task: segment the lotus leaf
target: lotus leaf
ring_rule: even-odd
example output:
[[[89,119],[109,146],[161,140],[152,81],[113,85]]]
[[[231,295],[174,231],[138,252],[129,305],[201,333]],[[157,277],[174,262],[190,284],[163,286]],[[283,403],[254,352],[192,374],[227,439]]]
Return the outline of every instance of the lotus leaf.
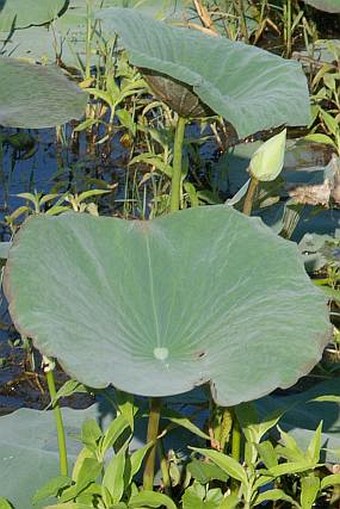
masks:
[[[53,20],[62,10],[67,2],[66,0],[12,0],[8,1],[0,0],[0,29],[4,31],[10,31],[14,28],[24,28],[33,25],[40,25],[45,24]]]
[[[110,8],[99,12],[98,17],[103,20],[104,28],[119,34],[123,46],[127,49],[131,63],[139,67],[154,71],[190,86],[204,104],[232,124],[241,139],[255,132],[282,124],[293,125],[307,124],[310,120],[308,86],[300,65],[296,62],[288,61],[261,49],[238,42],[234,42],[222,37],[214,37],[192,30],[177,28],[151,18],[133,9]]]
[[[320,10],[322,10],[331,13],[340,13],[340,4],[339,0],[304,0],[304,2]]]
[[[79,119],[84,113],[88,95],[81,91],[77,85],[69,80],[57,68],[32,64],[5,57],[0,57],[0,72],[1,76],[0,87],[0,125],[8,127],[31,128],[47,128],[62,124],[72,119]]]
[[[13,28],[13,20],[16,15],[16,28],[26,26],[25,30],[15,30],[11,37],[10,43],[4,48],[4,52],[8,51],[12,57],[18,58],[20,57],[52,63],[55,61],[56,52],[60,53],[63,63],[69,66],[79,67],[80,60],[83,64],[89,57],[92,65],[98,65],[98,54],[94,50],[91,55],[87,55],[85,45],[88,14],[88,5],[94,10],[111,7],[136,7],[154,17],[184,17],[185,7],[191,5],[191,0],[145,0],[91,0],[90,4],[84,0],[70,0],[66,2],[62,0],[12,0],[8,1],[0,0],[0,38],[6,41],[9,30]],[[91,37],[91,43],[93,48],[97,47],[109,34],[102,34],[96,31]],[[45,25],[39,25],[40,22],[45,23],[52,19],[48,13],[52,12],[53,18],[57,11],[61,11],[53,24],[53,30],[47,30]],[[5,9],[1,12],[1,4],[5,2]],[[55,5],[55,9],[50,10]]]
[[[227,406],[258,398],[279,386],[284,388],[290,386],[319,360],[329,332],[328,312],[325,296],[309,281],[295,245],[276,236],[257,218],[249,218],[227,206],[209,206],[184,211],[148,221],[128,221],[116,218],[96,217],[85,214],[65,214],[58,217],[37,216],[28,220],[20,230],[10,250],[5,275],[5,290],[14,323],[21,333],[32,338],[36,347],[46,355],[56,357],[67,372],[86,385],[99,388],[111,384],[125,391],[146,396],[163,396],[182,393],[210,381],[214,398],[218,404]]]
[[[58,444],[55,429],[54,414],[50,411],[41,411],[23,408],[9,415],[0,418],[0,490],[1,496],[9,499],[14,505],[15,509],[33,509],[33,505],[30,501],[36,490],[51,478],[59,474],[59,465]],[[97,406],[93,406],[86,410],[63,409],[63,415],[67,439],[69,460],[73,463],[82,446],[78,439],[82,424],[86,419],[96,417],[98,413]],[[46,505],[42,502],[34,506],[34,509],[38,509]]]

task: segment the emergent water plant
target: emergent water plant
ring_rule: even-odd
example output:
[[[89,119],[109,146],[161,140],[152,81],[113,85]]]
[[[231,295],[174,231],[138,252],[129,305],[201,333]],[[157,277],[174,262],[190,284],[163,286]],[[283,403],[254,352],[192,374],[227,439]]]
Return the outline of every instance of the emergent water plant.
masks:
[[[171,198],[170,203],[170,211],[176,211],[180,206],[183,175],[182,168],[182,151],[186,124],[193,118],[216,114],[222,116],[232,127],[238,137],[242,138],[259,131],[283,124],[288,125],[302,125],[308,123],[310,118],[307,82],[299,64],[281,58],[263,50],[240,43],[234,42],[222,37],[214,37],[191,30],[181,29],[152,19],[133,9],[110,8],[100,11],[98,15],[104,25],[105,32],[111,31],[119,35],[121,42],[126,49],[131,63],[139,68],[155,93],[178,113],[173,153]]]
[[[196,386],[209,382],[213,398],[218,405],[229,407],[265,395],[277,387],[289,387],[318,361],[329,334],[328,310],[324,296],[309,281],[294,245],[277,237],[256,218],[249,218],[228,206],[198,207],[148,221],[131,221],[72,213],[55,216],[34,216],[22,227],[11,249],[6,267],[5,287],[15,325],[21,333],[33,338],[34,345],[45,355],[56,358],[69,374],[89,386],[99,388],[111,383],[122,390],[156,398],[188,391]]]
[[[5,289],[13,319],[18,330],[33,339],[34,344],[44,356],[58,359],[66,372],[88,386],[102,389],[111,383],[124,391],[151,397],[148,442],[152,444],[144,472],[144,487],[147,491],[153,484],[154,444],[158,438],[159,398],[186,392],[198,385],[209,384],[215,405],[227,408],[258,398],[278,387],[289,387],[319,360],[330,331],[326,298],[310,283],[294,245],[277,237],[256,218],[250,218],[225,205],[192,209],[148,221],[131,221],[72,213],[59,216],[38,215],[29,219],[20,230],[11,249],[6,267]],[[309,118],[306,83],[300,68],[259,50],[225,44],[221,38],[211,46],[212,39],[191,34],[142,18],[152,40],[146,52],[141,51],[145,39],[136,39],[129,50],[136,65],[171,77],[214,112],[222,114],[233,126],[240,137],[273,125],[306,123]],[[173,178],[181,179],[181,152],[187,115],[180,112],[174,151]],[[125,9],[113,11],[123,25],[119,32],[123,40],[136,35],[134,14]],[[206,60],[210,64],[202,77],[189,63],[201,60],[202,49],[221,58]],[[236,460],[240,453],[240,430],[235,426],[233,448]],[[171,210],[179,209],[180,187],[176,184]],[[166,53],[161,57],[148,55],[149,49],[159,48]],[[266,101],[263,83],[271,85],[271,100]],[[180,55],[186,56],[186,62],[178,68],[176,62]],[[238,74],[239,67],[253,71],[251,75]],[[66,475],[67,463],[63,457],[62,473]],[[166,57],[173,52],[176,58],[173,63]],[[12,459],[10,454],[6,466],[10,468]],[[260,63],[265,75],[258,73]],[[230,88],[223,90],[226,81]]]

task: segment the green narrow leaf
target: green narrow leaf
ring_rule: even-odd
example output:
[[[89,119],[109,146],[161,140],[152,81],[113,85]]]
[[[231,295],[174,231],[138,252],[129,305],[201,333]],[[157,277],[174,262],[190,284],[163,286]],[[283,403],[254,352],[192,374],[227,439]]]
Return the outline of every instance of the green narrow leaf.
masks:
[[[277,454],[271,442],[269,441],[265,441],[261,443],[256,445],[259,454],[261,459],[266,467],[269,469],[278,465],[278,459]]]
[[[202,484],[206,484],[214,480],[219,480],[225,483],[229,476],[221,468],[214,463],[207,462],[194,458],[193,458],[187,466],[188,471],[195,480]]]
[[[162,408],[162,418],[168,419],[171,422],[186,429],[196,435],[206,440],[211,438],[199,428],[189,419],[181,415],[180,413],[168,408]]]
[[[41,500],[50,496],[56,497],[60,490],[68,486],[72,483],[72,479],[67,476],[57,476],[46,483],[39,489],[37,490],[32,499],[33,504],[34,504]]]
[[[301,490],[300,501],[302,509],[312,509],[318,495],[320,487],[320,479],[313,474],[306,477],[302,477],[301,482]]]
[[[126,452],[128,445],[127,444],[121,448],[119,452],[114,455],[105,469],[105,471],[102,482],[102,485],[107,488],[111,495],[113,504],[118,504],[122,497],[124,492],[125,484],[125,476]]]
[[[319,425],[315,431],[309,445],[307,450],[306,453],[307,458],[312,462],[318,463],[320,458],[321,445],[322,437],[322,432],[323,422],[321,421]]]
[[[66,502],[68,503],[63,503],[59,504],[46,506],[44,509],[93,509],[93,505],[92,504],[90,505],[77,502]]]
[[[235,509],[237,508],[239,504],[239,500],[238,496],[234,494],[230,494],[225,497],[224,498],[221,503],[219,509]]]
[[[60,502],[67,502],[76,497],[87,487],[92,483],[96,481],[101,472],[102,468],[102,464],[94,458],[85,458],[81,465],[74,485],[69,488],[64,490],[60,498]]]
[[[168,509],[177,509],[175,503],[167,496],[163,494],[152,491],[145,490],[145,491],[140,492],[136,495],[132,496],[129,501],[129,506],[131,509],[138,508],[143,508],[147,507],[156,508],[164,505]]]
[[[321,490],[323,490],[331,486],[335,486],[340,485],[340,473],[336,474],[332,474],[325,477],[321,480]]]
[[[246,472],[240,464],[234,459],[218,451],[210,449],[204,449],[191,447],[189,448],[199,453],[208,458],[212,461],[224,471],[228,475],[246,485],[248,484],[248,480]]]
[[[273,467],[264,472],[270,474],[274,478],[289,474],[293,474],[307,471],[313,469],[316,465],[306,461],[305,462],[301,461],[302,462],[289,462],[277,465],[276,467]]]
[[[310,134],[305,136],[304,138],[307,142],[308,141],[319,143],[322,143],[336,147],[336,145],[332,138],[330,136],[320,133],[313,133],[315,134]]]
[[[101,458],[105,458],[104,457],[108,449],[113,446],[118,439],[124,431],[130,428],[129,423],[123,415],[118,415],[111,423],[108,428],[105,432],[101,439],[98,447]]]
[[[123,415],[130,427],[132,432],[134,431],[134,419],[138,409],[137,408],[134,403],[134,397],[132,394],[122,391],[116,390],[116,397],[118,408],[118,412]]]
[[[149,442],[149,443],[138,449],[130,455],[131,469],[130,478],[130,482],[131,482],[133,478],[139,471],[141,467],[144,458],[149,449],[153,446],[154,442]]]
[[[102,432],[96,420],[94,419],[89,419],[84,422],[82,427],[81,436],[82,441],[89,449],[94,450],[96,449],[98,440],[102,436]]]
[[[53,399],[52,404],[55,404],[59,399],[64,397],[68,397],[76,393],[88,393],[88,391],[86,387],[82,384],[76,380],[72,379],[71,380],[67,380],[57,392],[56,397]]]
[[[285,501],[292,504],[292,506],[299,507],[297,503],[295,502],[293,498],[286,494],[283,490],[279,489],[271,489],[259,494],[256,498],[255,500],[254,507],[255,507],[262,504],[267,501],[278,501],[280,500]]]

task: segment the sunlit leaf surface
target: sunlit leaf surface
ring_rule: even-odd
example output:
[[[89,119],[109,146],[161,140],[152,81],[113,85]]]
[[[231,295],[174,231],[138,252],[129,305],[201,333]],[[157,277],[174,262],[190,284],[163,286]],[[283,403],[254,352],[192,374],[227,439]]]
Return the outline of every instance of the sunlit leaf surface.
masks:
[[[319,359],[329,332],[328,312],[325,297],[310,281],[304,270],[295,245],[276,236],[256,218],[249,218],[226,206],[215,206],[191,209],[149,221],[127,221],[116,218],[94,217],[84,214],[65,214],[58,217],[38,216],[27,221],[18,234],[9,254],[5,279],[5,287],[12,317],[19,331],[33,338],[35,346],[47,355],[57,357],[67,372],[88,386],[103,387],[110,383],[125,391],[146,396],[165,396],[188,391],[195,386],[210,381],[215,400],[222,405],[232,405],[264,395],[279,386],[288,387],[309,370]]]
[[[31,128],[45,128],[63,124],[72,119],[79,119],[84,113],[88,96],[77,85],[66,78],[61,71],[53,67],[31,64],[5,57],[0,57],[0,125],[8,127]]]
[[[286,60],[261,49],[238,42],[234,42],[223,37],[213,37],[194,30],[179,28],[157,21],[133,9],[110,8],[99,12],[98,17],[102,19],[105,30],[109,28],[120,35],[122,44],[128,51],[131,63],[139,67],[153,70],[190,85],[201,101],[232,124],[241,139],[255,132],[282,124],[293,125],[307,124],[310,120],[308,91],[306,79],[298,63]]]

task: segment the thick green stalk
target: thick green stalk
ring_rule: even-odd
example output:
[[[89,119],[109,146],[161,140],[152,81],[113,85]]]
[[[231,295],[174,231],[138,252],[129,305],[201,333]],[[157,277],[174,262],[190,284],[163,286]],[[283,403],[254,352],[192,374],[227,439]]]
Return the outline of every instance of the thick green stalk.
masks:
[[[259,182],[255,177],[251,177],[244,203],[243,208],[243,213],[246,215],[250,216],[252,211],[253,203],[256,190],[258,186]]]
[[[56,424],[59,453],[60,474],[67,476],[68,474],[68,469],[67,452],[65,432],[62,417],[61,409],[58,401],[52,405],[53,410]],[[44,369],[51,401],[52,403],[55,398],[57,392],[56,390],[54,376],[53,371],[54,367],[54,363],[48,356],[43,358]]]
[[[180,208],[181,186],[182,174],[182,155],[184,138],[186,122],[187,122],[185,118],[179,116],[178,119],[175,134],[173,154],[173,160],[172,177],[170,199],[170,211],[173,212],[178,211]]]
[[[236,415],[234,411],[233,412],[233,424],[231,436],[231,455],[236,461],[240,462],[241,456],[241,431],[239,423]]]
[[[153,490],[154,479],[155,469],[155,465],[157,446],[157,439],[159,432],[160,411],[161,407],[161,398],[150,398],[150,411],[148,423],[147,436],[147,443],[151,442],[155,443],[148,452],[145,464],[143,476],[143,486],[144,490]]]
[[[235,411],[231,410],[233,418],[233,425],[231,435],[231,457],[240,463],[241,457],[241,430]],[[239,487],[239,483],[236,479],[232,479],[231,484],[231,493],[237,494]]]

